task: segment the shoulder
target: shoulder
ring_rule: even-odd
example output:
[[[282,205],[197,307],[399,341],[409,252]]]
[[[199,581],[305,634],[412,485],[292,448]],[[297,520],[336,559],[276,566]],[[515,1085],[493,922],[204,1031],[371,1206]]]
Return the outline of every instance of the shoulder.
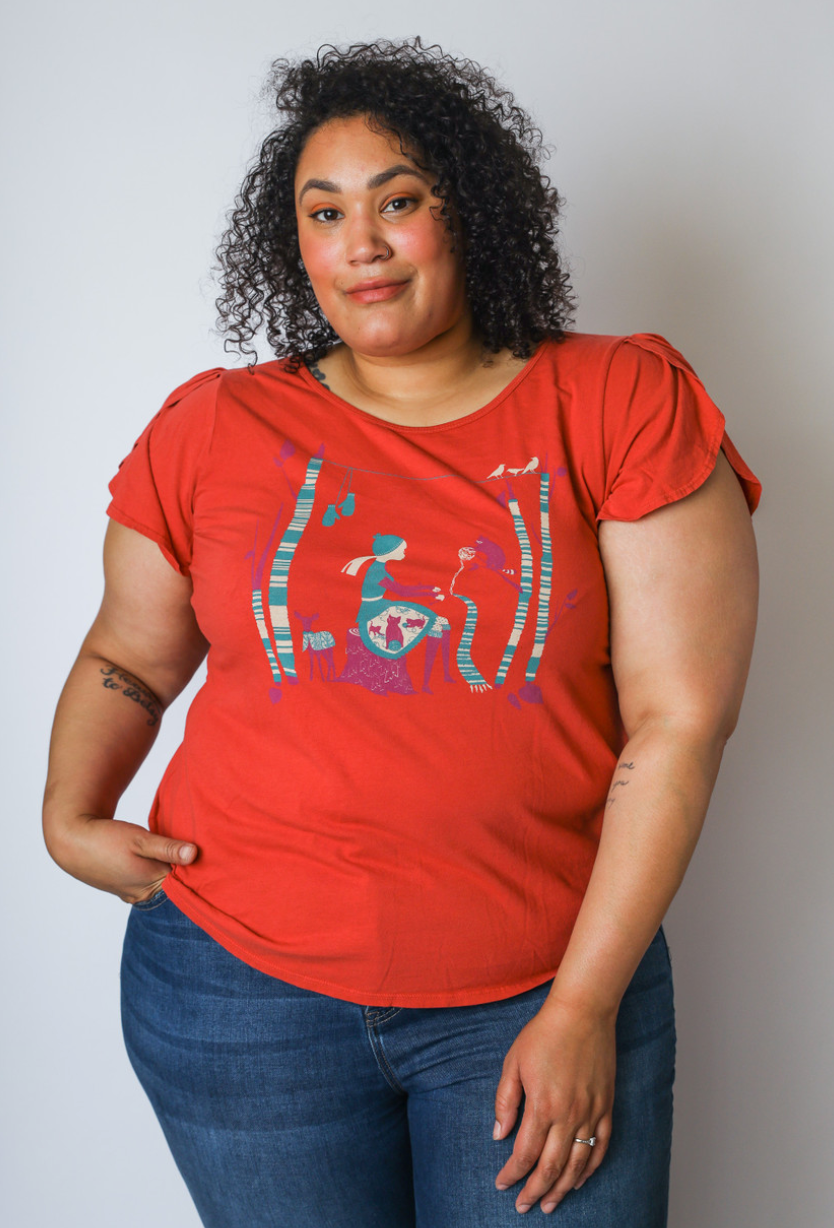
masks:
[[[678,400],[680,391],[686,386],[699,395],[704,394],[703,384],[686,358],[662,335],[651,333],[613,334],[593,334],[570,332],[559,338],[548,339],[540,366],[545,380],[552,384],[554,391],[566,396],[576,406],[585,425],[589,426],[595,421],[616,420],[623,416],[631,421],[638,406],[654,413],[659,401]]]
[[[692,372],[690,364],[668,340],[659,334],[639,332],[630,334],[595,334],[569,331],[556,338],[548,338],[543,344],[543,358],[566,372],[577,373],[607,372],[615,358],[618,365],[653,366],[658,359]]]
[[[197,411],[201,405],[208,405],[227,393],[243,399],[250,395],[256,397],[267,392],[277,384],[298,385],[299,376],[288,368],[289,359],[283,358],[248,366],[232,368],[213,367],[194,374],[171,390],[163,404],[162,409],[172,409],[177,405],[185,406],[181,412]]]
[[[298,374],[287,369],[287,359],[277,359],[255,365],[234,368],[214,367],[197,372],[171,389],[148,426],[155,434],[212,433],[220,408],[238,411],[243,408],[255,409],[266,401],[272,403],[284,392],[294,391],[296,395],[307,388]]]
[[[231,373],[225,368],[215,367],[198,372],[174,387],[168,394],[162,404],[160,412],[173,410],[176,406],[182,406],[179,417],[184,413],[198,411],[201,406],[212,403],[215,399],[222,379]]]

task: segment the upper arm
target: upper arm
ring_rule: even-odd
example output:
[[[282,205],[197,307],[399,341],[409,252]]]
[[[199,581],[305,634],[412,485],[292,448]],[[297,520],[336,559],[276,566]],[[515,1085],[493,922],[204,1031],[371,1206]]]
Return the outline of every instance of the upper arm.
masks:
[[[166,706],[185,686],[205,656],[208,645],[199,628],[191,605],[192,585],[190,578],[179,574],[166,560],[157,544],[137,531],[110,519],[105,537],[104,552],[105,590],[100,610],[82,646],[81,654],[99,656],[118,665],[144,682]]]
[[[737,720],[753,648],[758,594],[758,573],[755,540],[748,508],[741,486],[723,452],[719,452],[716,465],[708,479],[693,493],[633,521],[606,520],[600,523],[600,550],[609,592],[612,666],[624,725],[629,736],[644,720],[656,718],[679,721],[715,736],[729,737]]]

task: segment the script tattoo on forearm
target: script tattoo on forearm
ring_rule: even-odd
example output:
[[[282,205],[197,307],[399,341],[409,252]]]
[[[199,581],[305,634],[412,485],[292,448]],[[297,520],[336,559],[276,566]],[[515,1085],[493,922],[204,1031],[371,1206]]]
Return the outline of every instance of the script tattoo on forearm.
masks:
[[[617,779],[612,783],[608,798],[606,802],[606,808],[609,808],[616,803],[617,798],[614,795],[614,790],[618,787],[627,787],[629,783],[629,779]],[[625,771],[633,771],[635,768],[635,764],[632,760],[631,762],[623,762],[617,765],[616,772]]]
[[[147,725],[153,727],[157,725],[161,716],[159,702],[153,694],[136,679],[125,673],[116,666],[110,666],[99,670],[103,677],[103,686],[107,689],[120,691],[128,698],[143,708],[148,714]]]

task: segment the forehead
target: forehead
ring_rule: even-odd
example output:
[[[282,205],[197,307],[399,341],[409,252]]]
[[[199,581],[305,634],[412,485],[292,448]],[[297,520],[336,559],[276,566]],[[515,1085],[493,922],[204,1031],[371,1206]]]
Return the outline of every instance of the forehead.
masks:
[[[299,156],[296,168],[296,180],[317,168],[337,164],[347,166],[360,162],[364,164],[384,160],[410,161],[413,154],[407,138],[403,142],[405,153],[401,150],[398,138],[391,132],[373,130],[369,125],[368,116],[359,115],[343,118],[335,118],[328,120],[309,134]]]

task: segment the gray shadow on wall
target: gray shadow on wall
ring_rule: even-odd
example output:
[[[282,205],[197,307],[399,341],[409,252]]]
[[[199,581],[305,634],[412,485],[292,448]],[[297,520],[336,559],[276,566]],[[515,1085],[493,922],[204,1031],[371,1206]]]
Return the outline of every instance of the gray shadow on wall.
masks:
[[[754,521],[760,553],[761,601],[756,647],[739,726],[728,745],[701,842],[665,923],[675,974],[678,1024],[678,1052],[670,1223],[676,1228],[750,1228],[794,1222],[813,1228],[829,1223],[814,1140],[829,1137],[832,1060],[828,1022],[834,1015],[834,992],[830,970],[830,867],[834,862],[834,833],[827,793],[832,720],[830,628],[834,625],[834,589],[830,537],[834,520],[834,430],[821,358],[827,347],[822,318],[809,318],[807,278],[820,279],[812,240],[787,232],[781,202],[764,190],[773,166],[748,166],[746,179],[734,182],[734,200],[716,200],[715,181],[671,186],[654,161],[607,166],[581,233],[568,225],[568,250],[579,248],[581,332],[660,332],[688,358],[725,414],[731,438],[765,486]],[[568,215],[584,213],[582,201]]]

